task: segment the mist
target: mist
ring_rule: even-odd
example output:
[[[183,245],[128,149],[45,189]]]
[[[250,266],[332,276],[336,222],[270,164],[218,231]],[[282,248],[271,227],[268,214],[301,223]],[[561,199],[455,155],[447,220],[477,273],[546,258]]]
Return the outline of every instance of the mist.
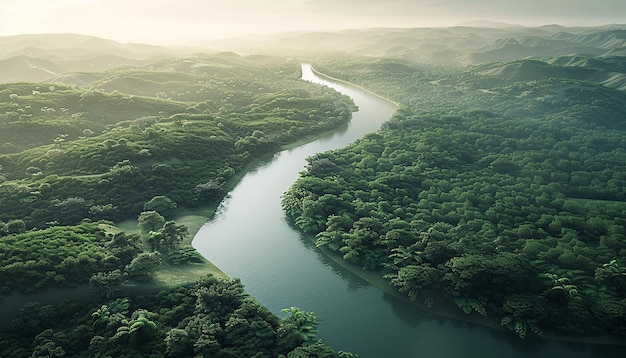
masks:
[[[376,0],[275,0],[269,3],[250,0],[217,1],[193,0],[170,1],[164,0],[138,1],[108,0],[24,0],[17,2],[1,2],[0,7],[0,35],[60,33],[78,33],[108,38],[122,42],[140,42],[164,45],[201,45],[210,40],[288,32],[307,31],[326,31],[378,27],[441,27],[454,26],[477,20],[496,21],[531,26],[557,23],[562,25],[591,26],[609,23],[626,23],[626,3],[619,0],[599,0],[592,2],[580,0],[558,0],[546,2],[537,0],[475,1],[393,0],[383,2]]]

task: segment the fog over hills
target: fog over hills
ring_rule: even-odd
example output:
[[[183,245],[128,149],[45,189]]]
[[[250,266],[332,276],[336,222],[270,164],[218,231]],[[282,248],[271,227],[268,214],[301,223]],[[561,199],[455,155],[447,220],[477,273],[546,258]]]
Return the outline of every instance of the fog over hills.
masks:
[[[0,74],[0,82],[33,81],[48,81],[54,79],[63,74],[75,72],[99,72],[122,66],[139,66],[148,64],[162,59],[187,55],[199,51],[207,51],[207,49],[184,47],[173,48],[156,46],[144,44],[123,44],[111,40],[90,36],[75,34],[31,34],[0,37],[0,66],[3,70]]]
[[[510,80],[520,79],[565,78],[585,80],[620,89],[626,86],[622,62],[611,59],[626,56],[626,25],[609,25],[597,27],[566,27],[558,25],[530,27],[482,21],[462,26],[443,28],[377,28],[328,32],[311,32],[241,38],[235,41],[215,41],[210,48],[177,48],[138,44],[125,44],[97,37],[71,34],[39,35],[23,35],[0,37],[0,66],[5,70],[0,73],[0,82],[38,81],[57,82],[86,87],[95,86],[106,91],[112,91],[118,82],[135,87],[140,84],[131,85],[132,81],[145,81],[138,79],[105,78],[104,71],[125,66],[138,67],[154,64],[163,59],[188,56],[194,53],[231,50],[241,53],[278,54],[311,59],[321,53],[338,53],[394,60],[399,72],[403,64],[471,66],[487,63],[497,63],[482,71],[487,75]],[[536,59],[544,62],[519,62],[524,59]]]

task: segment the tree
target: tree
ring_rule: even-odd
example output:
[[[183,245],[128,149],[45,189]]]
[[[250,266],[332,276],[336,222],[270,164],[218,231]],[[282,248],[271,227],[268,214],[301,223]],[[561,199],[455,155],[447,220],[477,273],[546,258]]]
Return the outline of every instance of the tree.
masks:
[[[8,235],[25,233],[26,229],[25,223],[23,220],[19,219],[15,219],[7,222],[4,228],[4,232]]]
[[[165,217],[170,217],[173,215],[174,211],[177,207],[177,203],[172,200],[166,196],[160,195],[155,196],[147,202],[143,206],[144,211],[156,211]]]
[[[132,320],[128,324],[129,329],[128,333],[131,335],[135,334],[139,336],[143,340],[148,341],[153,339],[158,332],[158,328],[155,322],[149,319],[156,315],[144,309],[140,309],[132,313]]]
[[[223,183],[221,183],[216,179],[212,179],[204,183],[199,184],[194,188],[194,192],[196,196],[199,200],[209,200],[214,198],[222,192]]]
[[[115,219],[117,215],[118,207],[114,205],[109,203],[104,205],[94,205],[89,208],[89,214],[93,220],[110,220]]]
[[[283,318],[281,324],[289,326],[293,326],[300,335],[302,337],[303,341],[308,342],[313,340],[317,334],[317,318],[312,312],[308,312],[300,309],[296,307],[289,307],[280,311],[290,314],[287,317]]]
[[[160,248],[162,244],[164,238],[163,234],[161,230],[157,231],[149,231],[147,240],[150,245],[151,250],[154,251],[158,251]]]
[[[357,356],[351,353],[341,351],[335,352],[328,346],[320,340],[310,345],[298,347],[288,354],[286,358],[356,358]]]
[[[418,295],[424,292],[424,290],[436,288],[441,280],[443,275],[439,270],[431,267],[427,264],[421,265],[410,265],[404,266],[399,270],[397,275],[391,280],[392,284],[398,287],[400,291],[405,293],[414,301],[417,299]]]
[[[185,238],[188,234],[188,230],[187,226],[183,225],[179,225],[172,221],[167,221],[159,232],[162,233],[161,248],[167,250],[172,250],[176,248]]]
[[[131,261],[131,263],[126,266],[126,271],[128,272],[129,276],[139,280],[147,280],[151,272],[162,264],[161,254],[157,252],[153,252],[149,253],[141,253]]]
[[[90,207],[89,203],[82,197],[70,197],[56,204],[56,217],[58,222],[63,225],[70,225],[75,224],[79,222],[84,218],[88,216]]]
[[[185,330],[177,328],[173,328],[168,331],[165,339],[166,347],[166,354],[171,357],[178,357],[187,355],[191,350],[191,343],[189,338],[189,334]]]
[[[46,329],[36,336],[33,344],[35,347],[31,355],[32,358],[40,357],[53,358],[60,358],[66,356],[66,352],[60,345],[69,343],[65,334],[55,332],[51,329]]]
[[[106,245],[111,249],[113,254],[120,259],[121,262],[126,263],[131,261],[138,253],[142,251],[139,235],[135,234],[126,234],[123,232],[118,232],[120,233],[115,233],[111,239]]]
[[[153,210],[149,211],[145,211],[140,213],[138,219],[138,224],[141,229],[142,233],[148,233],[152,231],[154,232],[158,231],[162,228],[165,223],[165,218],[160,214],[156,211]]]
[[[119,290],[119,286],[122,282],[122,272],[118,269],[113,271],[107,272],[100,272],[93,275],[89,280],[89,284],[91,288],[97,290],[104,296],[108,298],[112,296],[115,292]]]

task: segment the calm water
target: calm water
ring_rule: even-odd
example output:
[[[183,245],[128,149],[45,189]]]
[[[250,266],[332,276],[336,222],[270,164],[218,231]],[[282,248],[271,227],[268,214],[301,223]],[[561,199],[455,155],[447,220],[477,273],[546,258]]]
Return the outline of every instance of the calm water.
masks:
[[[315,76],[308,65],[302,65],[303,80],[329,86],[351,97],[359,107],[347,129],[296,148],[278,153],[269,161],[251,170],[229,194],[222,204],[215,218],[204,225],[194,238],[193,244],[200,253],[230,276],[241,278],[248,292],[276,314],[281,315],[281,309],[293,306],[315,313],[319,320],[319,336],[333,348],[357,353],[362,358],[406,357],[444,358],[449,357],[551,357],[607,357],[621,356],[619,347],[566,343],[529,338],[522,342],[513,335],[445,318],[430,315],[374,287],[330,260],[288,224],[280,205],[280,197],[296,179],[306,163],[305,158],[316,153],[346,146],[366,133],[374,132],[396,111],[393,104],[347,85],[333,82]]]

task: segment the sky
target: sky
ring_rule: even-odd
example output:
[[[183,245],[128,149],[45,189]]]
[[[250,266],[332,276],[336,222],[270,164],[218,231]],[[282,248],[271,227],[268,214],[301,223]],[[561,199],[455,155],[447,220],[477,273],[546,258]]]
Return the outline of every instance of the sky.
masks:
[[[453,26],[476,20],[496,21],[533,26],[551,24],[592,26],[613,23],[626,24],[626,1],[622,0],[0,0],[0,36],[38,33],[77,33],[102,37],[122,42],[137,42],[164,45],[198,45],[210,40],[284,32],[307,31],[323,31],[375,27],[438,27]]]

